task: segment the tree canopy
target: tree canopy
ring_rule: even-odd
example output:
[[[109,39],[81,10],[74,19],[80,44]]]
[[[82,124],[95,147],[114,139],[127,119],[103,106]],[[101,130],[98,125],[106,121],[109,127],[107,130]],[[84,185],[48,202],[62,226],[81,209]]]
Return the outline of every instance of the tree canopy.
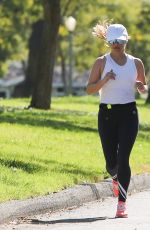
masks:
[[[37,18],[42,17],[42,9],[41,5],[40,0],[23,0],[25,1],[13,0],[9,1],[5,0],[1,0],[0,3],[0,77],[2,77],[4,73],[5,73],[7,69],[7,65],[8,61],[13,60],[23,60],[27,59],[28,50],[27,43],[28,45],[28,41],[31,31],[31,26],[33,22],[37,20]]]

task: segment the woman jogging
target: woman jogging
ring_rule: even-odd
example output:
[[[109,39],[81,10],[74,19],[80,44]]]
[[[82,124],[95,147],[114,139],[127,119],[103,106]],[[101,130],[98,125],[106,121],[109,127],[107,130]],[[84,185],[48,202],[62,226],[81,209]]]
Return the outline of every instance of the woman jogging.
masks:
[[[100,101],[98,119],[98,128],[106,163],[106,168],[109,174],[111,175],[114,195],[118,197],[118,201],[116,217],[128,217],[126,206],[127,193],[131,175],[129,160],[130,154],[136,138],[138,130],[138,114],[135,99],[135,87],[141,93],[147,93],[147,86],[145,78],[145,73],[143,64],[141,60],[130,55],[125,52],[126,47],[129,37],[126,28],[120,24],[97,24],[94,28],[94,34],[106,42],[110,49],[110,53],[108,53],[103,56],[97,58],[91,71],[87,86],[87,93],[92,94],[98,92],[100,93]]]

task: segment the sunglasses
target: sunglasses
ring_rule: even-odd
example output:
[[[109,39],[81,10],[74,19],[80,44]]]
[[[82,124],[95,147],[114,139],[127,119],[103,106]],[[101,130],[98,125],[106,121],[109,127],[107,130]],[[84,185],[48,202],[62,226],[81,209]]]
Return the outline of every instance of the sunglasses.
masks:
[[[127,42],[127,40],[115,39],[107,42],[112,45],[113,44],[126,44]]]

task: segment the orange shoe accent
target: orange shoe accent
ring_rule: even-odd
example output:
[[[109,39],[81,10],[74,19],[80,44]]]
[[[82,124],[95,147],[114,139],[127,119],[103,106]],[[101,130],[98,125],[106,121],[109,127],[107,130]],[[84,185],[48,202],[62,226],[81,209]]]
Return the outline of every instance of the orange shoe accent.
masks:
[[[112,182],[113,192],[115,197],[118,197],[119,193],[118,181],[114,180]]]
[[[126,203],[121,201],[119,201],[117,207],[117,209],[116,216],[114,217],[119,218],[127,218],[128,216],[126,207]]]

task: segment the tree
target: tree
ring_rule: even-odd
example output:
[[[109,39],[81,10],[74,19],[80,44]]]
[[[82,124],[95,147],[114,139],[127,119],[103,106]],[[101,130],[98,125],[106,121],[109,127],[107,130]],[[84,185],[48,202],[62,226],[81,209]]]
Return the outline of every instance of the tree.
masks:
[[[36,61],[36,79],[32,96],[32,98],[30,106],[36,108],[45,109],[49,109],[50,107],[51,102],[51,98],[52,78],[54,65],[57,40],[58,30],[60,22],[60,0],[43,0],[43,6],[44,14],[43,27],[41,33],[41,37],[39,49],[39,53],[38,57]]]
[[[26,88],[27,95],[32,95],[30,106],[38,108],[49,108],[51,101],[51,92],[52,76],[54,64],[56,47],[57,36],[59,24],[61,25],[59,32],[59,43],[57,47],[57,63],[62,66],[62,75],[65,83],[65,71],[68,59],[67,58],[67,48],[68,44],[67,37],[68,33],[63,22],[64,17],[72,15],[77,19],[77,25],[74,36],[75,67],[79,71],[84,71],[90,68],[93,62],[96,57],[103,54],[107,49],[99,39],[95,40],[91,34],[92,28],[98,20],[109,19],[113,18],[115,23],[122,23],[127,27],[131,38],[128,47],[129,52],[134,50],[133,55],[138,56],[143,60],[146,67],[146,72],[148,71],[149,65],[149,13],[148,9],[150,9],[148,0],[132,1],[128,0],[124,1],[120,0],[115,1],[113,0],[104,1],[100,0],[95,0],[93,5],[93,0],[76,1],[68,0],[55,1],[37,0],[26,0],[22,1],[16,0],[6,1],[8,0],[2,0],[0,4],[0,66],[2,71],[2,65],[6,63],[6,61],[16,57],[23,61],[27,56],[27,42],[29,38],[29,52]],[[136,4],[136,7],[133,12],[134,4]],[[30,35],[31,29],[32,30],[31,37]]]
[[[13,60],[18,60],[23,61],[27,59],[27,41],[29,37],[31,24],[35,21],[36,16],[37,14],[40,18],[41,12],[40,0],[26,0],[22,1],[18,0],[13,0],[9,1],[5,0],[1,0],[0,3],[0,74],[2,77],[7,70],[7,65],[8,61]]]

